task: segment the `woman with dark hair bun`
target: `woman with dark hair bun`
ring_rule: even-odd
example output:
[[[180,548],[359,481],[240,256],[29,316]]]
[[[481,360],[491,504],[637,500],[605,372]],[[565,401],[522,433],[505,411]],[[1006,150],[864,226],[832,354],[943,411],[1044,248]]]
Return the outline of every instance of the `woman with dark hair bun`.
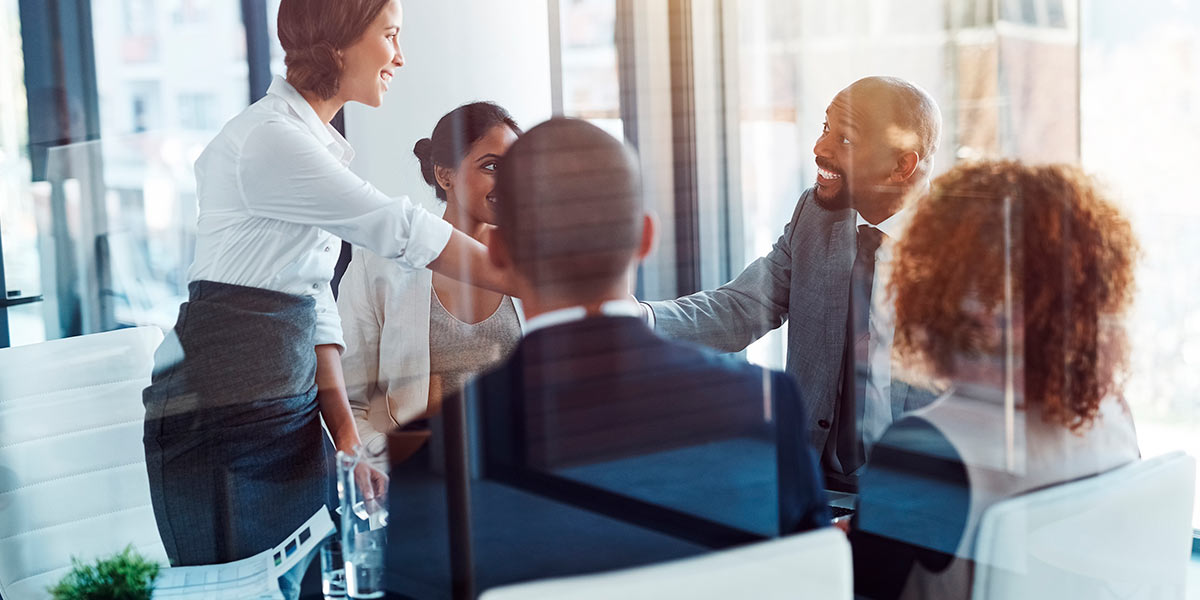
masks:
[[[513,298],[434,273],[404,269],[366,250],[356,248],[340,286],[338,302],[349,348],[342,358],[350,404],[368,455],[380,466],[387,465],[385,431],[403,428],[391,437],[391,457],[406,456],[418,450],[429,436],[423,420],[440,412],[442,399],[461,389],[467,378],[504,359],[521,338],[521,310]],[[494,227],[495,177],[501,159],[522,132],[507,111],[493,103],[477,102],[457,108],[440,119],[431,136],[415,143],[414,150],[424,179],[445,204],[444,221],[481,242],[486,242]]]
[[[346,396],[339,355],[346,347],[330,283],[342,238],[408,270],[430,270],[489,289],[504,290],[506,283],[488,262],[485,246],[405,199],[389,198],[348,169],[354,150],[329,122],[348,101],[378,107],[403,61],[398,40],[403,14],[398,0],[281,0],[278,16],[279,39],[286,54],[287,78],[275,78],[265,97],[229,121],[196,162],[198,209],[196,259],[189,272],[189,300],[181,306],[177,323],[157,352],[152,383],[144,392],[147,469],[157,524],[172,566],[221,563],[249,557],[277,544],[323,506],[336,503],[331,468],[333,450],[353,451],[361,442]],[[386,491],[387,475],[364,465],[354,474],[366,499]],[[279,581],[286,597],[296,597],[304,561]]]

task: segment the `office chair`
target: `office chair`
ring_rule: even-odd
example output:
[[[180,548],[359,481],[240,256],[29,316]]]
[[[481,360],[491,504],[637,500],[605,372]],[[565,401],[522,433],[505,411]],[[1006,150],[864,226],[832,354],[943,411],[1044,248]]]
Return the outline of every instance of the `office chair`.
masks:
[[[83,336],[0,350],[0,558],[0,594],[7,600],[40,600],[49,597],[48,589],[70,570],[72,556],[88,562],[118,553],[129,545],[147,558],[168,565],[152,509],[142,441],[143,421],[142,389],[149,384],[155,349],[163,337],[159,328],[145,327]]]
[[[731,598],[754,598],[758,600],[791,600],[797,598],[819,598],[829,600],[849,600],[852,596],[851,552],[846,536],[839,530],[830,527],[806,533],[665,563],[605,573],[570,577],[504,586],[487,591],[480,600],[727,600]]]
[[[1044,489],[997,503],[982,515],[975,543],[974,600],[997,600],[1047,598],[1128,599],[1183,598],[1192,545],[1192,517],[1196,460],[1180,451],[1131,464],[1100,475]]]

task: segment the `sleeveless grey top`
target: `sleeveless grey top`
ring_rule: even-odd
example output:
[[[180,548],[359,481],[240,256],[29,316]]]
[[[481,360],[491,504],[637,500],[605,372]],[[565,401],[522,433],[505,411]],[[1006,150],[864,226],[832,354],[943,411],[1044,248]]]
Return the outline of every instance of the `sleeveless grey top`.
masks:
[[[505,296],[496,311],[483,321],[473,324],[464,323],[447,311],[439,300],[435,291],[431,291],[431,302],[429,335],[430,345],[430,373],[441,377],[443,398],[460,391],[470,378],[490,368],[506,358],[516,346],[521,337],[520,323],[511,297]]]

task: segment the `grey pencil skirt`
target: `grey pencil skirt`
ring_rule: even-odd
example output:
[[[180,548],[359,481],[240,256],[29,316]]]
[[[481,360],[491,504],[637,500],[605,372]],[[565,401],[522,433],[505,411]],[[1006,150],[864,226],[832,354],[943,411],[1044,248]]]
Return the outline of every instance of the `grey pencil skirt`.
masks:
[[[314,335],[316,318],[313,299],[260,289],[203,281],[189,284],[189,300],[181,306],[177,322],[156,353],[152,384],[142,393],[146,410],[144,440],[154,514],[169,558],[173,566],[221,563],[245,558],[278,544],[323,505],[334,506],[333,449],[321,425],[316,399]]]

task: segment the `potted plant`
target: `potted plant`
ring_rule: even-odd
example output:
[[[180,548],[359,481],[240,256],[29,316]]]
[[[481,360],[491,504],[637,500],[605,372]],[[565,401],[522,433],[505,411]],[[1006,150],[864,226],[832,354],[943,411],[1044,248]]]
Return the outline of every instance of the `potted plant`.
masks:
[[[151,600],[155,582],[161,566],[144,558],[129,546],[120,553],[108,559],[101,559],[91,566],[72,557],[73,569],[56,585],[48,589],[54,600]]]

